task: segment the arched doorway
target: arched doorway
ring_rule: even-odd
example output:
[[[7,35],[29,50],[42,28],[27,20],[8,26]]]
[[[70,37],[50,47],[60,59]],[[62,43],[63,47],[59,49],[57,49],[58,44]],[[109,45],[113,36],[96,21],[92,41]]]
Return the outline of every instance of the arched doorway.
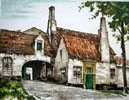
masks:
[[[26,80],[45,80],[49,78],[52,78],[53,74],[52,75],[53,71],[53,66],[50,64],[46,62],[37,60],[33,60],[35,61],[30,61],[24,64],[22,68],[22,78]]]

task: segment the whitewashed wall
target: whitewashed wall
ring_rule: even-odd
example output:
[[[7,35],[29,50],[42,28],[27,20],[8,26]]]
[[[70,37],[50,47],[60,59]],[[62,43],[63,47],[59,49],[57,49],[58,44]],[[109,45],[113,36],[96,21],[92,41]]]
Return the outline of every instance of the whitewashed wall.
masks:
[[[116,64],[111,63],[113,64],[107,63],[100,62],[96,63],[96,84],[111,84],[109,83],[117,84],[117,72],[118,70],[116,68]],[[110,77],[110,69],[115,69],[115,77],[113,78]]]
[[[67,50],[65,46],[65,44],[63,40],[62,38],[57,52],[57,55],[55,59],[54,73],[55,75],[54,74],[55,77],[62,76],[61,74],[61,70],[59,69],[66,67],[67,69],[68,63],[68,54]],[[62,56],[61,58],[60,50],[62,50]]]
[[[13,68],[13,76],[21,76],[22,74],[22,67],[25,63],[30,61],[37,60],[44,61],[50,63],[50,57],[46,56],[41,56],[43,55],[39,56],[41,55],[25,55],[27,56],[22,55],[10,54],[2,54],[4,53],[0,54],[0,73],[2,73],[2,58],[5,57],[11,57],[13,60],[12,66]]]
[[[110,66],[109,68],[110,64],[109,63],[97,62],[96,65],[96,84],[109,84],[110,82]]]
[[[113,69],[115,69],[115,76],[112,80],[110,77],[110,82],[116,84],[117,84],[117,71],[116,64],[112,64],[114,63],[110,64],[110,68]]]
[[[123,74],[122,67],[117,67],[117,83],[118,87],[123,87],[124,86],[123,81]],[[126,70],[127,78],[127,85],[129,88],[129,69],[128,65]]]
[[[79,84],[82,84],[83,82],[83,62],[77,59],[69,59],[68,68],[68,83],[75,84],[77,84],[74,82],[73,69],[74,66],[78,66],[82,67],[82,83]]]

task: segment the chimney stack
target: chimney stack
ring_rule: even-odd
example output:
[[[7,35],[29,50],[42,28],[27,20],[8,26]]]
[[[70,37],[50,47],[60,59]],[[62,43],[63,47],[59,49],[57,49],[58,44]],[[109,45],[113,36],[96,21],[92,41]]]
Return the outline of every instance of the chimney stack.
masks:
[[[53,6],[49,7],[49,16],[48,23],[47,32],[49,39],[49,41],[53,47],[54,48],[56,49],[56,45],[55,42],[56,44],[55,40],[56,36],[55,38],[56,30],[56,26],[57,28],[55,17],[55,8],[56,7]]]
[[[49,19],[54,20],[55,20],[55,8],[56,7],[52,6],[50,7],[49,8]]]
[[[106,21],[104,17],[101,17],[100,26],[99,32],[100,40],[100,51],[101,57],[101,61],[106,62],[110,62],[110,56],[109,43],[108,34],[106,26]]]

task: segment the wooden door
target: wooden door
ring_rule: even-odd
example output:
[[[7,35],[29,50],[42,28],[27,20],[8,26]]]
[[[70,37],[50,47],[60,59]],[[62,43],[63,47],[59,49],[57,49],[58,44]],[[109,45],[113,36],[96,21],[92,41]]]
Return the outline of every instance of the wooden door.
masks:
[[[93,89],[93,75],[91,74],[87,74],[86,77],[86,88],[89,89]]]

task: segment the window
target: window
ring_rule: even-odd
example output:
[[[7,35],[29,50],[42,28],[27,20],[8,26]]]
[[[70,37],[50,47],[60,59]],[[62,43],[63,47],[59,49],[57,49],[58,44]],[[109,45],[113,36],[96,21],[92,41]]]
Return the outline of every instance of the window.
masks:
[[[110,69],[110,77],[113,79],[115,76],[115,69]]]
[[[37,42],[37,50],[42,50],[42,43],[41,42]]]
[[[73,73],[75,82],[80,83],[82,82],[82,67],[78,66],[74,66],[73,69]]]
[[[86,68],[87,72],[88,73],[93,73],[93,68],[92,67],[88,67]]]
[[[60,56],[62,60],[62,50],[60,50]]]
[[[10,57],[4,57],[2,60],[3,67],[6,68],[11,68],[12,64],[12,58]]]

